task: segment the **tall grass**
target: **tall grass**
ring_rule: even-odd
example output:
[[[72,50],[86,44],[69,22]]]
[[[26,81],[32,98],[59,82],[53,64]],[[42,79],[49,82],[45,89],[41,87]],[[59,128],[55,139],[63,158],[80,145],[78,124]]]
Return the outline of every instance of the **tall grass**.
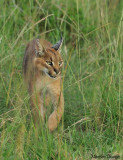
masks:
[[[103,1],[99,0],[68,0],[48,1],[34,0],[11,0],[1,0],[0,3],[0,62],[0,123],[0,159],[6,160],[21,159],[27,159],[32,160],[36,159],[49,160],[53,159],[66,160],[92,159],[93,155],[119,155],[122,160],[123,148],[122,138],[123,126],[123,96],[122,92],[123,88],[122,56],[123,46],[123,1],[119,0],[114,1],[106,0]],[[63,32],[64,41],[62,49],[62,54],[64,61],[63,77],[64,81],[65,110],[62,122],[55,132],[50,133],[46,127],[43,127],[38,135],[37,134],[33,122],[30,107],[29,96],[23,84],[22,67],[22,61],[26,45],[29,41],[39,36],[48,40],[54,44],[60,37],[60,31]]]

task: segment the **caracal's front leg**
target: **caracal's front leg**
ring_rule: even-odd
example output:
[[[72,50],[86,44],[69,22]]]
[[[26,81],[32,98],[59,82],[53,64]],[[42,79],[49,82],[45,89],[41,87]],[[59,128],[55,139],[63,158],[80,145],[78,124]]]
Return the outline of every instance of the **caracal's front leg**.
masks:
[[[34,90],[30,96],[31,100],[32,111],[35,125],[39,125],[40,119],[43,123],[45,117],[45,113],[43,105],[43,101],[41,96],[41,92],[39,90],[38,92]]]
[[[55,90],[53,97],[53,102],[55,106],[55,110],[53,112],[50,116],[48,120],[48,127],[50,131],[52,131],[57,128],[58,124],[60,121],[62,117],[64,110],[64,100],[62,92],[59,91],[59,89],[57,90]]]

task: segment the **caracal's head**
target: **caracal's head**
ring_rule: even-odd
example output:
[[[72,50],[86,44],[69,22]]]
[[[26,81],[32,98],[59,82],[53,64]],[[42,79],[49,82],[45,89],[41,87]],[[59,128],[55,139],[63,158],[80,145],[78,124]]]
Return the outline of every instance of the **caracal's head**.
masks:
[[[60,75],[62,66],[63,65],[63,61],[61,57],[60,50],[62,43],[63,39],[61,37],[61,40],[56,43],[56,44],[52,46],[50,42],[43,40],[41,40],[37,39],[35,45],[35,55],[36,53],[35,63],[36,69],[40,70],[41,71],[47,76],[51,78],[56,78]]]

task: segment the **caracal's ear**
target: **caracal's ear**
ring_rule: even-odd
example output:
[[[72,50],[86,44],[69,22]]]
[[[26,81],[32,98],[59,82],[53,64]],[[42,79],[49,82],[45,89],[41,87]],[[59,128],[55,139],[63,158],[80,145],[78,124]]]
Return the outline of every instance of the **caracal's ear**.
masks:
[[[52,48],[53,48],[57,51],[59,51],[62,45],[63,41],[62,35],[61,38],[54,46],[53,44]]]
[[[40,40],[38,39],[36,39],[35,52],[36,56],[43,56],[44,54],[44,49],[42,45],[40,44]]]

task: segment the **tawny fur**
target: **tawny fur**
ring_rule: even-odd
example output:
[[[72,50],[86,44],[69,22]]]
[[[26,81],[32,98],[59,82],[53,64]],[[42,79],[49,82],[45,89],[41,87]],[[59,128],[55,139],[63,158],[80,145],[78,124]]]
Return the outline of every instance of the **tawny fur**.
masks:
[[[37,44],[37,40],[32,41],[27,45],[23,61],[23,68],[24,78],[26,83],[28,87],[28,90],[30,95],[31,107],[34,119],[35,124],[39,125],[39,123],[40,117],[43,123],[45,116],[46,108],[44,108],[44,98],[43,94],[44,90],[46,91],[45,98],[45,105],[49,106],[49,102],[54,104],[54,109],[53,113],[51,113],[48,119],[48,127],[50,131],[52,131],[57,128],[58,124],[60,121],[62,117],[64,110],[64,100],[62,90],[62,86],[61,73],[62,63],[63,61],[61,57],[60,53],[53,48],[51,43],[45,40],[40,39],[39,42],[41,46],[43,49],[43,54],[42,56],[36,55],[36,50],[38,54],[39,48]],[[52,61],[52,66],[46,63],[50,61]]]

